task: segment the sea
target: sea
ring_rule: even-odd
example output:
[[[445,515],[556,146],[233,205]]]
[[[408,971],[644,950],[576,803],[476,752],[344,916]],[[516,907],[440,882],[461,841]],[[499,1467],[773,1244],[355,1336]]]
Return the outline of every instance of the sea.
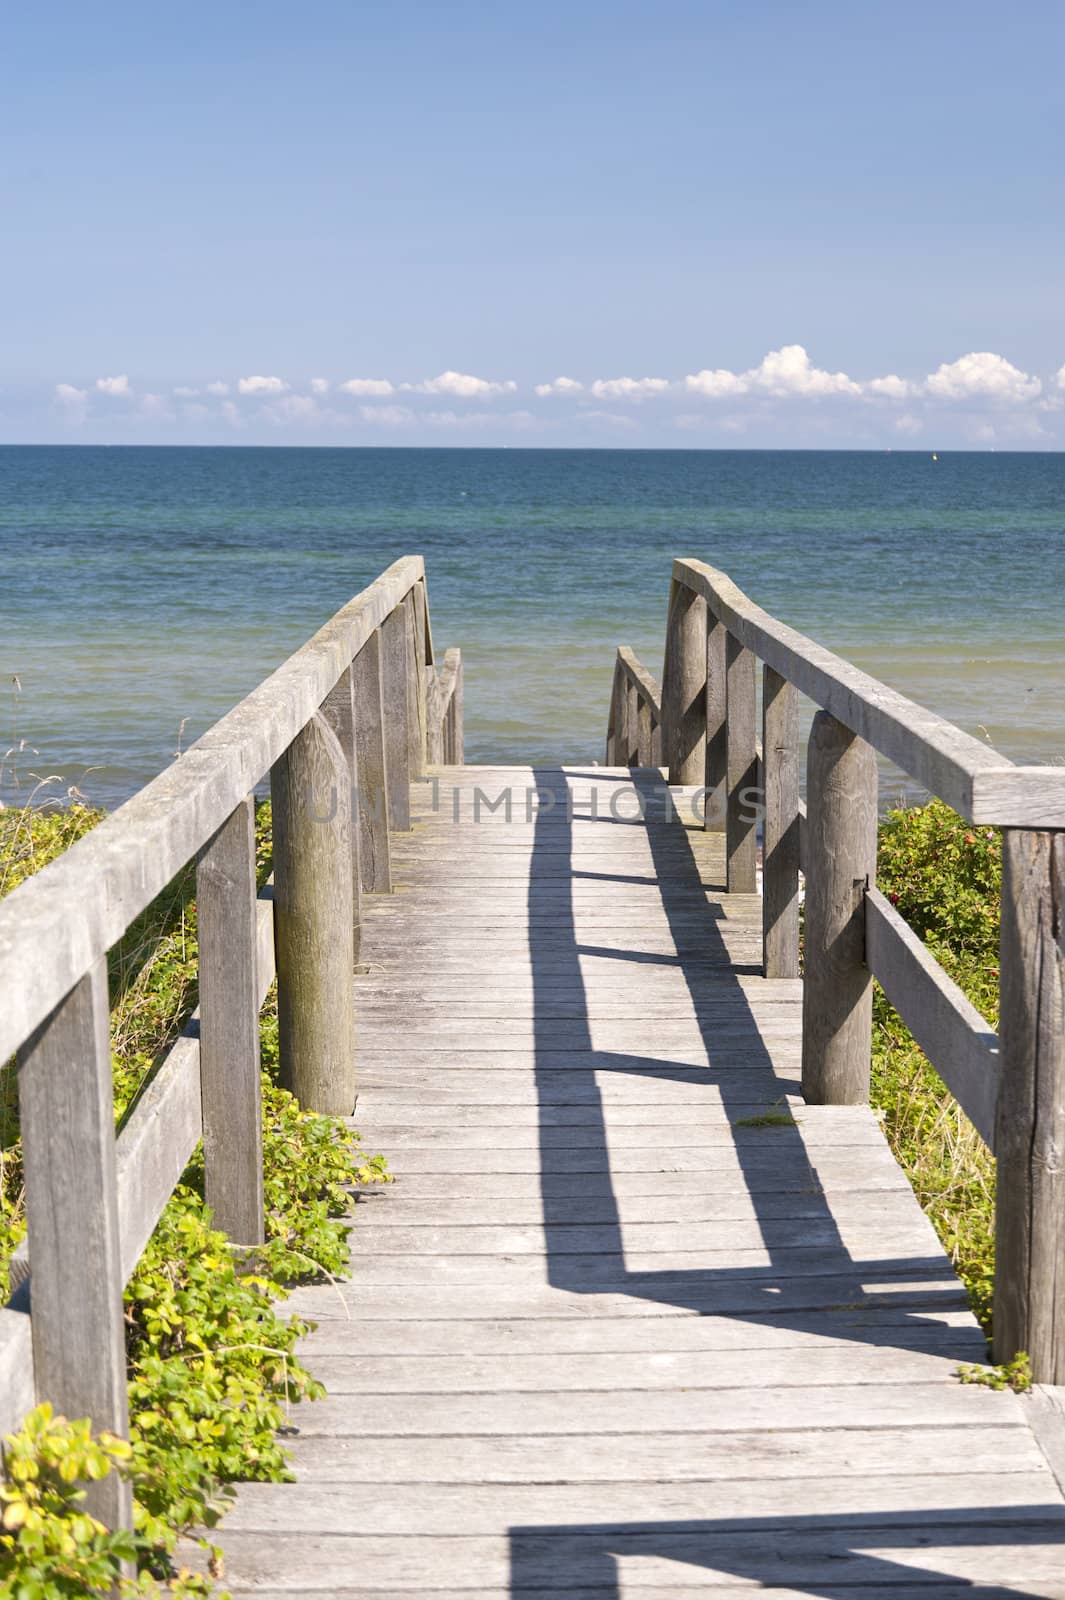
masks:
[[[425,556],[434,644],[464,651],[466,760],[501,763],[602,761],[615,646],[626,643],[660,676],[671,558],[696,556],[723,570],[762,607],[1022,763],[1065,761],[1065,454],[785,451],[59,447],[0,447],[0,800],[10,803],[77,793],[112,808],[149,780],[394,559],[410,552]],[[883,801],[921,798],[915,784],[885,768]]]

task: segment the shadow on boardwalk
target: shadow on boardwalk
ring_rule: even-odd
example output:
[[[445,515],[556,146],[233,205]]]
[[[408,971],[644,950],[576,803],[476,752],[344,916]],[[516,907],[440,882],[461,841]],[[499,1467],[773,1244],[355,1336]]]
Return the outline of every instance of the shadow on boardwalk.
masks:
[[[658,773],[634,770],[628,780],[543,766],[535,772],[537,786],[563,798],[568,780],[633,783],[644,803],[645,827],[675,955],[580,943],[570,887],[583,875],[571,861],[575,830],[618,823],[614,817],[566,816],[561,803],[539,815],[531,864],[528,905],[533,982],[543,1212],[550,1284],[575,1294],[615,1292],[708,1315],[810,1330],[869,1345],[935,1348],[949,1358],[973,1359],[973,1330],[947,1327],[934,1314],[966,1304],[958,1287],[945,1286],[941,1255],[855,1261],[844,1243],[798,1127],[734,1133],[735,1158],[763,1239],[769,1265],[636,1273],[627,1269],[620,1211],[612,1181],[601,1084],[610,1073],[714,1087],[729,1124],[750,1113],[753,1095],[769,1106],[783,1089],[738,976],[745,969],[731,965],[712,897],[703,884],[686,829],[667,818]],[[719,1583],[842,1600],[859,1592],[873,1600],[903,1594],[945,1600],[976,1592],[985,1600],[1028,1600],[1065,1591],[1058,1581],[1065,1522],[1057,1505],[739,1519],[516,1527],[511,1530],[511,1594],[516,1598],[563,1591],[569,1600],[609,1600],[623,1591],[674,1596],[715,1592]],[[584,996],[581,955],[680,968],[694,1005],[697,1030],[708,1064],[595,1051]],[[572,1055],[561,1094],[550,1000],[560,987],[581,998],[582,1019],[570,1023]],[[569,1243],[575,1197],[613,1237],[605,1243],[608,1277]],[[559,1103],[580,1102],[588,1138],[582,1173],[566,1172]],[[807,1249],[780,1242],[788,1198],[802,1194]],[[1019,1568],[1052,1584],[1017,1588],[1006,1572]],[[711,995],[728,1021],[724,1031],[716,1024]],[[713,1509],[713,1483],[706,1484],[707,1510]],[[570,876],[560,875],[560,859],[571,860]],[[648,1511],[654,1507],[654,1484],[647,1484]]]
[[[646,823],[577,814],[568,822],[561,804],[538,814],[528,893],[543,1212],[550,1284],[580,1295],[609,1290],[676,1307],[743,1319],[771,1318],[776,1325],[834,1309],[832,1336],[869,1344],[926,1345],[933,1331],[948,1356],[954,1339],[959,1359],[974,1359],[972,1332],[952,1330],[924,1313],[964,1307],[964,1296],[956,1286],[945,1286],[942,1255],[856,1262],[845,1247],[798,1128],[734,1129],[734,1152],[769,1258],[769,1265],[634,1273],[626,1269],[621,1220],[611,1175],[600,1079],[610,1073],[715,1087],[729,1124],[751,1113],[753,1096],[768,1108],[783,1090],[722,937],[716,909],[701,880],[685,827],[665,817],[662,781],[655,771],[634,769],[630,777],[644,805]],[[555,1117],[558,1100],[555,1030],[548,1024],[551,996],[560,988],[583,997],[582,953],[644,963],[659,960],[681,971],[692,999],[699,1036],[709,1065],[594,1050],[588,1012],[568,1022],[567,1100],[579,1100],[586,1123],[585,1171],[579,1177],[559,1170],[565,1134]],[[645,827],[666,919],[678,954],[655,956],[644,951],[582,946],[578,938],[572,895],[559,890],[580,878],[579,868],[560,881],[558,860],[572,849],[574,830],[603,825]],[[597,1232],[612,1231],[600,1257],[612,1262],[609,1279],[589,1275],[597,1264],[574,1254],[570,1240],[574,1196],[596,1203]],[[781,1192],[802,1196],[804,1246],[782,1242]],[[537,787],[563,797],[568,777],[559,766],[535,768]],[[591,771],[585,776],[598,784],[617,781]]]

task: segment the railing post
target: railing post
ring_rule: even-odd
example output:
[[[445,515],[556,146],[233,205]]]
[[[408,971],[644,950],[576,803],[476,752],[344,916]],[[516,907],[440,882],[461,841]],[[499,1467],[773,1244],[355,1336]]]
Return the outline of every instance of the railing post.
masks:
[[[638,767],[640,763],[640,749],[639,692],[631,677],[626,673],[626,723],[629,741],[629,767]]]
[[[444,764],[443,729],[443,714],[439,681],[435,665],[426,665],[426,715],[427,737],[427,763],[436,766]]]
[[[763,850],[763,971],[766,978],[797,978],[799,974],[799,871],[798,698],[795,686],[767,665],[763,669],[763,777],[764,795]]]
[[[49,1401],[57,1413],[90,1420],[95,1428],[129,1438],[129,1424],[117,1192],[107,963],[101,957],[19,1051],[19,1092],[30,1260],[35,1391],[39,1401]],[[87,1486],[87,1508],[111,1529],[129,1528],[132,1518],[130,1485],[114,1474]]]
[[[727,709],[727,794],[726,827],[727,887],[729,893],[757,893],[757,808],[756,691],[754,655],[729,633],[726,642]]]
[[[705,708],[707,607],[705,600],[674,579],[670,590],[662,689],[663,750],[670,784],[703,785],[705,776],[706,718]]]
[[[618,752],[619,687],[622,670],[620,660],[616,656],[611,691],[605,757],[605,764],[609,767],[619,765]]]
[[[876,879],[877,769],[873,748],[823,710],[814,718],[808,747],[802,1064],[803,1094],[814,1104],[854,1104],[868,1101],[871,1052],[872,978],[864,962],[864,890]]]
[[[359,831],[359,859],[362,889],[371,893],[391,893],[390,854],[387,811],[387,773],[382,694],[380,632],[376,629],[352,663],[356,757],[358,780],[358,817],[352,819]]]
[[[627,689],[627,676],[619,662],[616,686],[614,766],[627,767],[629,763],[630,733],[628,721],[629,715],[629,705]]]
[[[359,792],[359,782],[353,669],[348,667],[321,706],[321,712],[340,744],[348,767],[350,793],[353,805]],[[361,830],[353,816],[351,831],[353,962],[358,963],[361,949]]]
[[[1000,1070],[995,1151],[997,1163],[993,1344],[995,1362],[1009,1361],[1022,1349],[1030,1356],[1033,1378],[1041,1384],[1065,1384],[1065,1002],[1065,833],[1008,829],[1003,831],[1003,870],[1000,951]]]
[[[408,658],[407,681],[408,705],[408,733],[410,757],[410,772],[413,780],[424,776],[426,753],[425,701],[424,697],[425,623],[425,593],[422,583],[416,583],[403,602],[406,615]]]
[[[456,661],[455,680],[451,706],[452,712],[453,764],[464,765],[464,688],[462,654],[456,649]]]
[[[206,1201],[213,1213],[215,1224],[240,1245],[258,1245],[264,1238],[255,835],[254,802],[248,795],[201,853],[196,875],[200,1013],[200,1074]]]
[[[727,805],[727,665],[726,652],[727,630],[724,624],[708,610],[706,644],[706,740],[704,784],[706,788],[704,826],[707,831],[725,832]]]
[[[322,715],[314,715],[271,770],[274,846],[274,898],[279,1010],[279,1043],[282,1080],[305,1108],[334,1115],[350,1116],[356,1101],[355,1087],[350,778],[341,746]]]
[[[637,742],[637,759],[639,767],[646,768],[653,765],[652,740],[651,707],[642,694],[637,691],[636,698]]]
[[[383,622],[380,629],[382,694],[386,758],[385,767],[387,782],[387,820],[390,831],[410,830],[411,744],[409,734],[410,699],[407,684],[410,655],[408,645],[407,607],[401,603]]]

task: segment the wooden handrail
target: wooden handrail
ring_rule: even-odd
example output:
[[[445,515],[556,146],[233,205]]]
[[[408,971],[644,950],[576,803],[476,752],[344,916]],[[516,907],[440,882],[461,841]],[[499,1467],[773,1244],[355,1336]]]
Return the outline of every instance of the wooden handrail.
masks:
[[[0,905],[0,1061],[8,1058],[185,865],[199,851],[290,745],[376,630],[425,576],[421,557],[405,557],[398,562],[333,617],[315,636],[158,776],[51,864],[19,886]]]
[[[727,886],[732,893],[754,890],[754,824],[763,821],[763,971],[768,978],[799,975],[798,876],[807,880],[803,1013],[803,1089],[812,1102],[844,1103],[869,1099],[872,983],[875,976],[997,1159],[995,1349],[999,1361],[1027,1349],[1038,1381],[1065,1384],[1065,1276],[1057,1268],[1065,1248],[1065,1179],[1060,1174],[1065,1125],[1065,768],[1013,766],[1004,756],[764,612],[723,573],[701,561],[677,559],[672,566],[661,705],[662,734],[671,782],[702,788],[707,829],[724,831]],[[875,751],[888,758],[969,820],[1003,828],[1003,906],[1000,955],[1000,1033],[997,1037],[875,885],[877,786]],[[607,757],[619,743],[629,757],[626,668],[616,662]],[[798,692],[819,705],[808,747],[807,805],[798,798]],[[754,722],[755,657],[763,662],[763,728],[760,746]]]
[[[619,646],[616,654],[614,679],[608,720],[606,758],[606,765],[651,767],[661,765],[661,691],[655,679],[630,648]]]
[[[416,555],[397,561],[169,768],[56,861],[15,890],[0,907],[0,1061],[17,1053],[29,1239],[12,1260],[13,1301],[0,1312],[0,1433],[12,1430],[35,1397],[120,1434],[128,1427],[121,1292],[198,1141],[203,1137],[206,1192],[217,1222],[240,1245],[263,1239],[258,1012],[277,973],[282,1079],[312,1109],[350,1115],[354,1102],[353,987],[362,891],[389,889],[388,829],[409,826],[409,781],[424,771],[427,743],[426,675],[435,676],[423,563]],[[159,892],[195,859],[200,927],[200,1006],[115,1133],[112,1105],[106,954]],[[274,806],[274,877],[256,897],[253,790],[268,772]],[[129,1525],[129,1489],[109,1481],[92,1489],[91,1507],[112,1528]],[[461,659],[449,651],[445,717],[452,749],[461,750]]]
[[[678,559],[673,562],[673,580],[700,597],[731,635],[780,675],[970,821],[1013,827],[1065,828],[1065,768],[1015,766],[996,751],[777,620],[753,603],[726,575],[698,560]]]

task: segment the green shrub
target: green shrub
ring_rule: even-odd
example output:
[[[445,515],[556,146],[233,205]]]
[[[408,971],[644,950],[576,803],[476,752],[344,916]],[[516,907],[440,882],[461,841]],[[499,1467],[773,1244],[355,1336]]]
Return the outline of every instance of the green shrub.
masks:
[[[877,985],[874,1001],[872,1102],[883,1114],[886,1135],[969,1293],[971,1304],[985,1331],[990,1335],[993,1285],[995,1164],[992,1156]],[[1001,839],[997,830],[971,827],[942,802],[890,812],[880,826],[877,879],[881,888],[991,1025],[997,1027],[999,901],[1001,878]]]
[[[283,1480],[288,1460],[277,1439],[291,1403],[324,1394],[294,1353],[306,1323],[280,1314],[277,1303],[296,1280],[344,1273],[351,1183],[388,1179],[383,1158],[361,1156],[357,1137],[339,1120],[303,1111],[277,1081],[277,995],[270,995],[262,1014],[264,1187],[267,1243],[257,1251],[236,1251],[212,1223],[204,1202],[202,1146],[193,1154],[181,1185],[171,1197],[125,1291],[131,1434],[128,1446],[38,1408],[5,1446],[4,1532],[0,1540],[0,1600],[34,1600],[111,1594],[192,1596],[208,1593],[210,1581],[172,1569],[180,1536],[217,1525],[237,1480]],[[136,921],[109,959],[116,1115],[122,1119],[198,1002],[194,872],[188,868]],[[94,826],[101,814],[81,805],[55,812],[0,812],[0,893],[10,890]],[[3,1075],[0,1187],[0,1273],[6,1293],[8,1262],[24,1230],[16,1078],[10,1064]],[[115,1470],[130,1477],[134,1496],[134,1534],[116,1536],[87,1515],[78,1484]],[[269,806],[256,816],[260,885],[270,871]],[[140,1568],[136,1580],[121,1575],[121,1562],[134,1559]]]

